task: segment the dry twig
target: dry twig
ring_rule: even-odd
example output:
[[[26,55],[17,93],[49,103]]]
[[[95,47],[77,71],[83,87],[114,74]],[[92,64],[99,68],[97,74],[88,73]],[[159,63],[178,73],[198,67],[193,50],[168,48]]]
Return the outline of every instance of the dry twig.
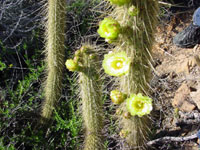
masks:
[[[170,137],[168,136],[156,139],[148,142],[147,145],[149,146],[159,143],[174,142],[181,142],[194,139],[197,138],[197,134],[193,134],[193,135],[182,137]]]

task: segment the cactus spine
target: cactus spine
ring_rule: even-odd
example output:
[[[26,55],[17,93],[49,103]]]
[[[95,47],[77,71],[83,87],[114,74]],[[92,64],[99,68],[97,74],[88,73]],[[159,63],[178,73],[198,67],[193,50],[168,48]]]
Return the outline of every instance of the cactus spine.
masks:
[[[64,61],[64,44],[65,22],[65,12],[66,0],[48,0],[47,5],[47,14],[46,35],[46,55],[47,73],[47,77],[44,89],[45,93],[45,100],[42,107],[42,111],[41,116],[42,116],[42,120],[48,120],[51,118],[52,112],[56,103],[59,99],[61,95],[61,89],[63,73]]]

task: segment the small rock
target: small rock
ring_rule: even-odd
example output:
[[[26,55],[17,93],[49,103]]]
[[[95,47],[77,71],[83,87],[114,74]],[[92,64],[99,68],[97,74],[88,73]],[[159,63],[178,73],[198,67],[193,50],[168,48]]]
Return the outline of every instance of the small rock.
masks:
[[[177,75],[173,70],[172,73],[171,71],[169,75],[170,79],[174,79]]]
[[[194,101],[200,111],[200,89],[199,89],[195,92],[191,92],[190,95],[193,101]]]
[[[200,68],[200,55],[195,55],[194,58],[196,62],[196,63]]]
[[[186,143],[183,148],[180,149],[182,150],[199,150],[198,145],[196,143],[192,142],[188,143]]]
[[[184,101],[180,108],[180,110],[187,112],[190,112],[195,109],[196,106],[193,104],[187,101]]]
[[[176,69],[176,73],[178,74],[183,72],[187,74],[189,74],[189,69],[187,64],[189,63],[187,61],[183,61],[185,62],[180,63]]]
[[[193,57],[191,57],[187,59],[180,63],[176,69],[176,73],[178,74],[184,72],[185,74],[189,74],[191,70],[197,63],[195,58]]]
[[[183,83],[176,92],[173,101],[172,99],[172,103],[173,107],[178,108],[182,111],[189,112],[193,110],[194,110],[195,106],[195,105],[189,102],[188,99],[190,95],[190,89],[187,85],[186,83]]]

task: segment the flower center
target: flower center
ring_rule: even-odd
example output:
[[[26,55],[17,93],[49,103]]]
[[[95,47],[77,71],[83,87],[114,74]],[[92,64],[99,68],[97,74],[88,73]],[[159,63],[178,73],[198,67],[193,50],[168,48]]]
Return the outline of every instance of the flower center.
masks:
[[[133,104],[134,106],[132,107],[139,110],[143,109],[144,105],[145,104],[139,101],[138,101]]]
[[[112,67],[115,69],[121,69],[123,66],[123,61],[121,60],[116,60],[118,61],[114,61],[112,64]]]

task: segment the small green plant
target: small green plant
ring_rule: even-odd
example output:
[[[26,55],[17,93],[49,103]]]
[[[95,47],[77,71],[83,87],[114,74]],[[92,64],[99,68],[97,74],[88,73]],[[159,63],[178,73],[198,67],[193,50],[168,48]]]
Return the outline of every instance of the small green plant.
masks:
[[[7,68],[5,67],[7,67],[5,63],[3,63],[0,59],[0,71],[4,71],[3,70]]]
[[[39,106],[43,97],[40,89],[40,85],[36,84],[41,82],[42,75],[46,66],[42,62],[42,64],[36,66],[32,66],[30,69],[30,73],[25,76],[23,80],[19,80],[18,84],[15,89],[7,88],[8,92],[7,94],[5,90],[0,96],[3,102],[0,108],[0,113],[2,120],[0,123],[0,136],[2,137],[0,141],[0,146],[3,146],[2,150],[11,148],[18,149],[20,144],[24,142],[24,147],[28,147],[35,150],[40,149],[55,149],[55,147],[62,149],[66,147],[70,150],[73,150],[80,146],[80,142],[77,137],[80,133],[82,122],[80,115],[76,112],[76,108],[78,103],[73,96],[67,101],[63,101],[63,100],[59,102],[59,108],[53,112],[52,119],[52,126],[48,128],[48,132],[43,128],[38,125],[38,118],[39,114],[35,111],[39,110]],[[66,76],[69,82],[68,87],[72,89],[67,92],[74,96],[74,79],[71,79],[68,74]],[[5,99],[2,96],[4,92],[6,95]],[[51,142],[53,136],[53,138],[57,139]],[[8,134],[11,137],[7,138]],[[29,61],[32,63],[32,60]]]
[[[0,135],[2,138],[2,142],[4,146],[8,149],[17,149],[18,145],[23,142],[27,144],[24,145],[29,145],[32,141],[35,145],[36,148],[38,146],[37,145],[42,139],[43,134],[41,134],[34,132],[32,128],[32,124],[35,120],[36,114],[35,115],[33,110],[37,110],[38,108],[38,104],[41,98],[42,98],[42,94],[38,91],[39,88],[37,82],[40,82],[40,78],[45,68],[43,63],[35,65],[31,64],[33,60],[31,60],[26,57],[25,58],[25,62],[29,64],[25,64],[30,67],[29,71],[23,79],[19,80],[18,81],[15,88],[10,87],[8,83],[6,81],[7,87],[5,92],[4,90],[5,98],[4,96],[3,98],[1,93],[0,97],[3,101],[3,104],[0,110],[2,121],[0,121]],[[7,138],[7,135],[11,136],[9,137],[11,138]]]
[[[69,111],[64,111],[66,113],[62,113],[64,114],[68,113],[69,116],[68,119],[64,118],[64,119],[61,117],[65,117],[59,113],[63,112],[64,106],[65,106],[66,109],[66,104],[64,104],[59,108],[59,112],[58,113],[55,109],[53,116],[53,120],[55,121],[55,125],[56,126],[52,127],[53,132],[56,132],[60,134],[60,139],[59,143],[60,147],[65,147],[65,146],[67,142],[70,142],[70,144],[67,148],[72,150],[76,148],[80,147],[80,143],[79,139],[76,138],[79,134],[81,130],[82,120],[81,118],[75,110],[75,108],[78,104],[76,103],[78,102],[71,99],[69,103],[67,104],[68,106]],[[69,136],[68,138],[69,135],[66,134],[69,130],[72,138],[73,137],[70,141],[68,140]]]
[[[15,150],[15,147],[13,145],[5,146],[3,143],[3,138],[0,138],[0,150]]]
[[[0,39],[0,47],[3,51],[5,54],[6,50],[6,49],[2,41]]]

